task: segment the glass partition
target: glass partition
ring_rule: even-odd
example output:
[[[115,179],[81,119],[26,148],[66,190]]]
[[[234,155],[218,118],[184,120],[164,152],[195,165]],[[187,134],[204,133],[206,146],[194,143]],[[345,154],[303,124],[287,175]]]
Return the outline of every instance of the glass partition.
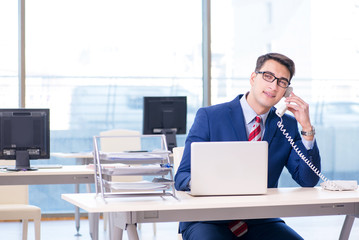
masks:
[[[113,129],[127,129],[142,132],[143,96],[187,96],[188,106],[187,123],[191,127],[196,110],[202,105],[201,6],[201,1],[173,1],[161,0],[149,1],[145,0],[123,1],[112,0],[106,1],[66,0],[57,1],[35,0],[27,2],[26,9],[26,60],[27,64],[26,85],[27,92],[26,99],[26,107],[49,107],[51,112],[51,152],[75,152],[92,151],[92,137],[102,131]],[[73,207],[63,202],[60,197],[61,192],[74,192],[74,186],[31,186],[30,202],[40,206],[43,212],[72,211]],[[64,159],[51,157],[50,163],[75,164],[77,159]],[[178,135],[177,140],[179,146],[184,145],[185,135]],[[42,201],[42,198],[53,198],[52,201]],[[85,187],[81,186],[81,191],[86,192]]]
[[[359,6],[357,1],[320,1],[303,0],[295,1],[275,0],[238,1],[226,0],[212,0],[212,102],[213,104],[234,99],[238,94],[247,92],[250,88],[249,79],[250,75],[254,70],[257,57],[268,52],[277,52],[285,54],[294,60],[296,64],[296,74],[292,81],[294,92],[310,104],[311,120],[316,129],[316,138],[321,152],[323,173],[330,179],[358,179],[359,164],[356,144],[359,131],[358,111],[359,101],[359,79],[357,71],[359,64],[359,32],[352,30],[357,28],[359,17]],[[286,171],[281,180],[281,186],[291,186],[296,185]]]
[[[18,99],[18,91],[19,87],[18,82],[18,30],[17,32],[18,24],[18,6],[17,1],[7,0],[2,0],[0,3],[0,26],[2,38],[1,36],[0,41],[0,87],[1,91],[0,98],[0,102],[1,108],[11,108],[19,106]]]

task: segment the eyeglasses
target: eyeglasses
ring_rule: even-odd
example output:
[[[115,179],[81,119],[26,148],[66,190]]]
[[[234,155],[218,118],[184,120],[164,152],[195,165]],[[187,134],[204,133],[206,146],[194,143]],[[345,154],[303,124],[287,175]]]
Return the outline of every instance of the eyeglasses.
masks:
[[[280,87],[284,88],[288,88],[288,87],[290,84],[289,80],[285,78],[279,78],[275,77],[273,73],[265,71],[261,72],[259,71],[254,72],[257,74],[262,74],[262,78],[266,81],[268,82],[272,82],[276,80],[277,80],[277,85]]]

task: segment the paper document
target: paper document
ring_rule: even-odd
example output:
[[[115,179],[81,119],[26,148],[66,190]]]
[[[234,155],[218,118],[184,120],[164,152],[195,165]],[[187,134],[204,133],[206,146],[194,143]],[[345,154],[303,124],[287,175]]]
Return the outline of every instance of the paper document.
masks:
[[[153,190],[164,189],[168,188],[168,185],[164,184],[153,183],[148,181],[142,181],[138,182],[111,182],[110,184],[112,189],[119,190]]]
[[[101,164],[101,167],[104,169],[111,168],[109,169],[114,168],[126,168],[130,167],[130,165],[121,163],[107,164],[108,163],[104,164]],[[87,167],[91,169],[94,169],[94,166],[96,165],[92,164],[88,164]]]
[[[166,158],[162,155],[158,154],[138,153],[103,153],[105,154],[101,154],[101,157],[105,159],[114,160],[128,159],[129,160],[161,160]]]
[[[153,164],[149,165],[127,165],[127,167],[118,167],[106,168],[102,168],[104,174],[117,175],[133,175],[140,174],[140,175],[157,174],[166,175],[170,170],[171,172],[171,168],[163,167],[157,164]],[[105,164],[101,165],[102,166]]]

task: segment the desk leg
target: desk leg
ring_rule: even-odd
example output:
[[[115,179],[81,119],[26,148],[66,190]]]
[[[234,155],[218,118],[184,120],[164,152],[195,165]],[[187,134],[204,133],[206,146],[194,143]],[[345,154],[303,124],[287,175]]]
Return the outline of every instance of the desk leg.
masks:
[[[86,189],[88,193],[91,193],[91,184],[86,184]]]
[[[347,215],[343,224],[343,226],[340,235],[339,240],[348,240],[350,235],[351,229],[353,225],[355,217]]]
[[[89,222],[89,229],[90,235],[93,240],[97,240],[98,239],[98,235],[100,215],[99,213],[90,213],[88,214]],[[81,165],[86,165],[90,163],[90,161],[86,158],[80,158]],[[86,191],[89,193],[91,193],[91,185],[92,184],[88,183],[86,185]]]
[[[126,228],[128,235],[128,239],[131,240],[139,240],[139,237],[138,236],[136,224],[128,224]]]
[[[90,235],[92,240],[98,240],[98,229],[100,213],[88,213],[89,222],[90,226]]]
[[[75,221],[77,234],[76,232],[75,236],[78,236],[76,237],[83,236],[79,233],[80,227],[80,211],[79,207],[76,206],[75,209]],[[78,164],[78,159],[81,163],[82,166],[88,160],[85,158],[80,158],[75,160]],[[75,184],[75,193],[79,193],[79,184]],[[90,185],[88,184],[87,183],[87,188],[88,192],[92,192],[88,189],[90,189]]]
[[[115,224],[116,219],[115,214],[117,213],[108,213],[109,223],[109,236],[110,240],[122,240],[123,234],[123,230],[119,225]]]
[[[98,238],[99,225],[100,217],[100,213],[88,213],[89,225],[89,232],[92,239],[93,240],[97,240]],[[91,193],[91,184],[86,184],[86,188],[88,193]]]
[[[75,236],[81,236],[80,232],[79,234],[80,226],[80,211],[79,207],[75,206],[75,218],[76,230],[77,234],[76,232]],[[75,184],[75,193],[79,193],[79,184]]]

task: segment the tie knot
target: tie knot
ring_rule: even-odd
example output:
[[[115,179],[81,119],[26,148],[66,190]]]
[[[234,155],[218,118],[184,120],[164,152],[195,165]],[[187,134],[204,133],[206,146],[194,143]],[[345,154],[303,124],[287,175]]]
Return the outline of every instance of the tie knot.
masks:
[[[255,122],[260,123],[261,121],[261,117],[257,116],[255,118]]]

